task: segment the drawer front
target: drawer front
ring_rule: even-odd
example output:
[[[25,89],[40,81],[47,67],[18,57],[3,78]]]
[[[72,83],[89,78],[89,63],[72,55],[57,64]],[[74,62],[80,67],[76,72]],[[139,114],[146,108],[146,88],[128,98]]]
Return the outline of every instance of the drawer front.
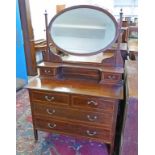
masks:
[[[105,79],[108,83],[108,81],[111,82],[120,82],[122,79],[122,75],[120,74],[106,73],[102,73],[104,78],[104,81]]]
[[[112,126],[113,118],[113,114],[106,113],[88,112],[90,111],[77,110],[69,108],[64,108],[56,106],[50,106],[46,105],[46,106],[42,104],[38,104],[34,103],[33,106],[34,111],[34,115],[39,116],[41,115],[42,118],[42,116],[53,117],[59,117],[61,119],[69,119],[73,121],[84,121],[82,122],[87,123],[92,125],[97,124],[95,125],[110,127]]]
[[[63,133],[76,135],[81,136],[87,137],[88,138],[101,139],[103,143],[104,141],[109,142],[110,142],[111,138],[110,134],[110,130],[99,128],[91,126],[86,126],[82,125],[75,123],[77,124],[69,123],[67,120],[66,122],[55,120],[50,120],[36,119],[35,122],[35,126],[37,129],[44,130],[51,132]]]
[[[54,68],[44,67],[39,69],[40,71],[40,75],[45,76],[52,76],[56,74],[56,70]]]
[[[71,103],[73,107],[87,108],[91,108],[92,110],[97,109],[107,111],[112,113],[114,111],[115,101],[106,100],[101,98],[88,96],[79,96],[73,95],[72,98],[72,103]]]
[[[30,98],[32,102],[35,101],[44,102],[52,104],[69,104],[69,95],[60,93],[51,92],[35,91],[31,91],[30,94]]]

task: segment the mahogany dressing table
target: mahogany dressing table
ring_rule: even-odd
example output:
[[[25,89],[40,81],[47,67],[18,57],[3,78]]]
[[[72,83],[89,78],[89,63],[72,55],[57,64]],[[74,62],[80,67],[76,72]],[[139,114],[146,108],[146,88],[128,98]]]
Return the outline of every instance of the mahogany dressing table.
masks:
[[[123,98],[123,81],[122,76],[124,72],[123,61],[120,52],[120,34],[121,22],[117,23],[115,19],[107,10],[94,6],[81,5],[79,6],[75,6],[65,9],[52,18],[49,25],[47,19],[47,13],[45,14],[46,28],[46,34],[47,48],[44,54],[44,61],[38,65],[39,75],[34,80],[29,83],[27,87],[29,91],[31,106],[34,134],[36,141],[38,138],[38,130],[75,136],[76,137],[86,138],[104,143],[109,146],[109,155],[113,154],[118,107],[120,102]],[[117,48],[109,50],[112,45],[117,41]],[[53,43],[55,48],[49,47],[49,42]],[[59,51],[63,51],[65,55],[59,55]]]

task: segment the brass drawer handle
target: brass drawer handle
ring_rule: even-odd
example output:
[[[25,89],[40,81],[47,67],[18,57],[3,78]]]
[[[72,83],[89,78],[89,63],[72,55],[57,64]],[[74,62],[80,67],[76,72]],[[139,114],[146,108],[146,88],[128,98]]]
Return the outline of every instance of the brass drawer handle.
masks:
[[[108,78],[109,79],[113,80],[117,78],[116,77],[115,75],[109,75]]]
[[[91,132],[88,130],[86,131],[87,135],[92,136],[96,135],[96,131]]]
[[[53,101],[55,98],[52,96],[53,97],[45,96],[45,99],[48,101]]]
[[[53,108],[52,110],[46,109],[47,113],[51,115],[55,113],[55,110]]]
[[[56,126],[56,124],[54,124],[48,123],[48,127],[51,128],[55,128]]]
[[[92,101],[88,101],[87,104],[90,105],[92,104],[93,105],[97,106],[99,104],[97,102],[90,100]]]
[[[95,121],[97,118],[97,116],[90,117],[92,116],[88,115],[87,116],[88,120],[91,121]]]

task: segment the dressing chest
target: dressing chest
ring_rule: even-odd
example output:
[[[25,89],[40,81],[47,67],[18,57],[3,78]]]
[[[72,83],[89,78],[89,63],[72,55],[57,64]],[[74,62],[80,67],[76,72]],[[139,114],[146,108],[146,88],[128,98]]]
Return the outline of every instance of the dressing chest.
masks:
[[[104,143],[109,146],[109,154],[113,155],[117,118],[119,104],[123,97],[123,79],[122,77],[124,72],[123,63],[120,53],[119,47],[121,35],[120,26],[109,12],[103,9],[93,6],[81,5],[68,8],[62,11],[53,18],[48,25],[47,14],[45,14],[46,30],[47,50],[43,53],[44,61],[38,65],[39,75],[30,82],[27,87],[29,91],[35,140],[38,140],[38,130],[75,136],[76,137],[86,138]],[[116,39],[118,45],[116,49],[110,50],[112,44],[116,43]],[[52,48],[48,46],[51,41],[54,45]]]

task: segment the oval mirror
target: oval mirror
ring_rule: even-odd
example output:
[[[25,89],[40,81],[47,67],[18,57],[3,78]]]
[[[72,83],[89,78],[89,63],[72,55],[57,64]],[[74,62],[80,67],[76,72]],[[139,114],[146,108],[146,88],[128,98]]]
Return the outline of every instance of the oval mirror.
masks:
[[[54,17],[49,24],[48,31],[50,35],[51,40],[58,49],[67,53],[74,55],[93,55],[104,51],[108,48],[116,41],[118,32],[118,25],[115,19],[108,11],[98,7],[95,6],[91,6],[84,5],[80,6],[76,6],[65,9]]]

